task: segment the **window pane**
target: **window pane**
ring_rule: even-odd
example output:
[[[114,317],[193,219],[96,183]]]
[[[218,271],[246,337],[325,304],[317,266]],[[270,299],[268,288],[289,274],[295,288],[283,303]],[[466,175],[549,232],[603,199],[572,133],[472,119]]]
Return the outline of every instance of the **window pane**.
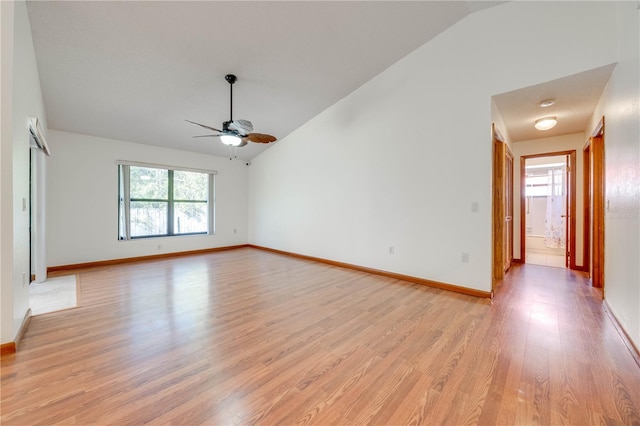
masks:
[[[548,185],[550,181],[548,175],[541,175],[535,176],[527,176],[526,179],[526,184],[529,185]]]
[[[174,234],[194,233],[201,232],[206,233],[208,229],[208,221],[207,214],[208,208],[206,203],[174,202]]]
[[[544,197],[548,196],[548,187],[544,186],[540,186],[542,187],[527,187],[526,190],[525,196],[527,196],[540,197],[538,196]]]
[[[153,168],[130,166],[130,197],[133,199],[159,199],[164,200],[168,199],[168,170]]]
[[[137,166],[120,164],[119,189],[120,202],[119,213],[119,239],[126,240],[132,238],[193,234],[213,232],[213,200],[208,199],[213,190],[214,179],[208,172],[195,172],[167,169],[160,166]]]
[[[134,237],[167,234],[167,217],[168,203],[164,202],[147,202],[131,201],[130,206],[131,237]]]
[[[174,173],[174,200],[193,200],[206,201],[208,197],[208,174],[204,173],[181,171],[176,170]]]
[[[525,189],[525,196],[545,196],[549,195],[549,187],[550,181],[548,175],[535,175],[531,176],[527,176],[525,179],[526,188]]]

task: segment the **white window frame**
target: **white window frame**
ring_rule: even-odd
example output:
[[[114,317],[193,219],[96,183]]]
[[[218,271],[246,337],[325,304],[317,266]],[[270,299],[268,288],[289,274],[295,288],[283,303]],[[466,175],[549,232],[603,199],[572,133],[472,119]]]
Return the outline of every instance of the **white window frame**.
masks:
[[[215,177],[218,171],[184,167],[170,166],[166,165],[117,160],[118,172],[118,240],[125,241],[135,239],[158,238],[201,235],[215,235]],[[208,228],[207,232],[199,233],[177,234],[169,234],[142,236],[132,237],[130,223],[130,207],[131,203],[130,192],[130,175],[129,171],[131,166],[167,170],[192,172],[208,174],[208,197],[207,201],[208,219]]]

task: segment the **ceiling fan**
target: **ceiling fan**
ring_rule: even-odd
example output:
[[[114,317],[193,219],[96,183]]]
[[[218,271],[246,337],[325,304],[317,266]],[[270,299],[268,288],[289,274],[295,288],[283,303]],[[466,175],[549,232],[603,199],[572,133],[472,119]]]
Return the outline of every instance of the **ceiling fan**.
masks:
[[[253,132],[253,126],[251,122],[247,120],[239,119],[233,120],[232,116],[233,100],[233,84],[237,81],[237,77],[232,74],[227,74],[224,79],[230,84],[230,116],[229,120],[222,123],[222,130],[209,126],[188,120],[185,121],[219,133],[215,134],[196,136],[193,138],[208,137],[220,137],[221,142],[231,147],[241,147],[247,145],[248,142],[261,143],[269,143],[273,142],[277,139],[271,135]]]

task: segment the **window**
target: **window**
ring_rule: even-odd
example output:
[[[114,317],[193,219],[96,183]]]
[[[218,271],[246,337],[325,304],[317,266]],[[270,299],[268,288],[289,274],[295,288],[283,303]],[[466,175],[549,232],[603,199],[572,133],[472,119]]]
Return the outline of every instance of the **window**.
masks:
[[[529,175],[525,177],[525,196],[529,197],[532,196],[536,197],[541,196],[545,197],[549,195],[549,175]]]
[[[566,169],[563,167],[555,167],[533,173],[528,173],[525,177],[525,196],[542,197],[557,195],[565,195],[565,179]]]
[[[208,171],[172,168],[162,166],[119,162],[119,240],[140,238],[181,235],[214,234],[214,181],[215,171]]]

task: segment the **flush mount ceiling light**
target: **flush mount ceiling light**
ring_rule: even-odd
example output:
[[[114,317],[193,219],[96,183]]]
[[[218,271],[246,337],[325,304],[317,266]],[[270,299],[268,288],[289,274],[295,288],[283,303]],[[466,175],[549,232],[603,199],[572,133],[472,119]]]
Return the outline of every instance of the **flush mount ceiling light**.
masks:
[[[556,126],[557,122],[557,121],[556,117],[545,117],[537,120],[536,120],[534,125],[536,129],[541,130],[541,131],[548,130]]]
[[[539,107],[546,108],[552,106],[555,104],[555,100],[553,99],[548,99],[541,101],[539,105],[541,106]]]

